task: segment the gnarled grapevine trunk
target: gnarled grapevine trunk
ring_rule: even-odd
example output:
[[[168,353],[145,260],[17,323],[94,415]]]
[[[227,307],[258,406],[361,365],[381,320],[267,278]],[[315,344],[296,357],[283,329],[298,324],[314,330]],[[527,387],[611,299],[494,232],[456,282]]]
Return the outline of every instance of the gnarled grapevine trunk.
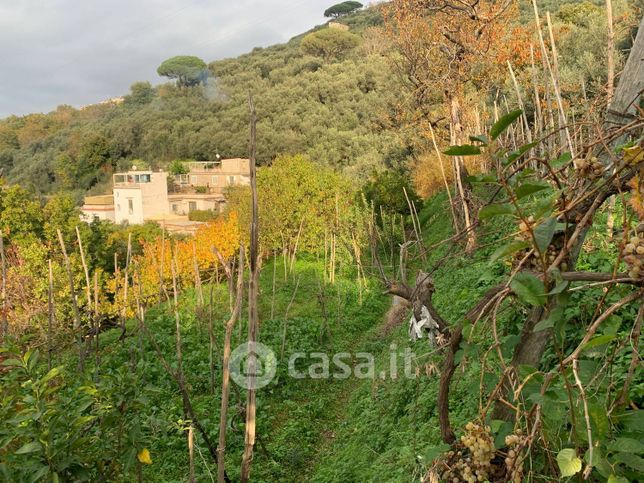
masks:
[[[633,111],[644,88],[644,18],[642,18],[637,36],[609,108],[606,123],[607,129],[623,126],[630,118],[629,112]],[[534,308],[531,312],[522,330],[520,342],[515,349],[511,367],[515,372],[521,364],[536,367],[540,362],[547,345],[551,339],[552,333],[551,329],[535,332],[534,328],[536,324],[545,318],[549,312],[539,308]],[[580,216],[585,213],[589,227],[591,225],[594,212],[599,208],[604,201],[617,191],[617,186],[614,184],[606,186],[595,198],[598,203],[588,204],[583,204],[576,210]],[[568,263],[570,270],[574,270],[578,254],[585,240],[587,226],[581,232],[569,254]],[[495,417],[507,419],[511,414],[506,406],[497,405],[495,412]],[[555,309],[557,304],[556,300],[550,300],[551,310]],[[576,227],[573,226],[566,235],[569,236]]]

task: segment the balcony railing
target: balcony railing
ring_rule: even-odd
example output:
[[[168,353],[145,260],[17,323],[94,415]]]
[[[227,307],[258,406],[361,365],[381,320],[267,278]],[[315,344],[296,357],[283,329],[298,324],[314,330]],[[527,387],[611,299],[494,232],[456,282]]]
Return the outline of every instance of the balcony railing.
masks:
[[[206,161],[202,162],[198,161],[188,162],[187,164],[190,171],[208,171],[221,169],[222,165],[221,161]]]
[[[168,194],[221,194],[222,188],[208,185],[201,186],[197,185],[193,185],[189,183],[183,184],[177,181],[176,177],[172,182],[168,184]]]
[[[149,173],[132,174],[128,173],[124,173],[120,174],[113,174],[113,183],[114,187],[136,187],[151,182],[151,174]]]

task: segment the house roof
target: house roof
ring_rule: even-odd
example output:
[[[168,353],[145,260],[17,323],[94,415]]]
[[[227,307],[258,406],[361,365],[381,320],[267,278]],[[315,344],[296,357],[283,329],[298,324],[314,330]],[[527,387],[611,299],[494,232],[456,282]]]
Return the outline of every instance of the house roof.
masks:
[[[84,205],[114,205],[114,200],[113,195],[99,195],[95,196],[88,196],[84,198]]]

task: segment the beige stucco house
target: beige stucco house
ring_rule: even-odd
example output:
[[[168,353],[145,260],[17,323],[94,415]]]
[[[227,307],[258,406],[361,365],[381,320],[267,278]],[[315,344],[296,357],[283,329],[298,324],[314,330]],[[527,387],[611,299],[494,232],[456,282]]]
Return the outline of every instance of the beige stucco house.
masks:
[[[130,224],[142,224],[148,219],[169,213],[167,181],[167,172],[140,171],[133,169],[124,173],[113,174],[113,193],[116,223],[128,222]]]
[[[242,185],[250,183],[250,168],[248,159],[235,158],[233,159],[224,159],[210,162],[188,162],[187,166],[189,170],[188,174],[176,175],[174,179],[174,183],[180,190],[201,187],[207,188],[208,193],[222,194],[225,187],[232,185]]]
[[[208,210],[219,212],[225,204],[224,189],[232,185],[246,185],[250,183],[250,168],[248,159],[236,158],[232,159],[224,159],[210,162],[187,162],[188,173],[174,176],[169,196],[170,212],[179,215],[186,215],[195,210]]]
[[[192,210],[208,210],[219,212],[225,204],[224,189],[232,185],[246,185],[250,183],[250,167],[248,159],[235,158],[206,162],[187,162],[189,173],[174,176],[164,171],[138,170],[134,167],[126,172],[113,174],[113,194],[109,195],[86,197],[81,217],[86,223],[95,220],[108,220],[117,223],[141,224],[147,221],[180,220],[188,221],[187,217]]]

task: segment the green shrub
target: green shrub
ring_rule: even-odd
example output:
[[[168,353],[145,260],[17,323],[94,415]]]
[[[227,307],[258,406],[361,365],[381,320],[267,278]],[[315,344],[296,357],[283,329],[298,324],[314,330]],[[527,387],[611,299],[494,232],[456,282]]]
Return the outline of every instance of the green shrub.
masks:
[[[217,217],[217,213],[212,210],[194,210],[189,212],[188,218],[192,221],[198,221],[205,222],[213,220]]]
[[[173,175],[179,175],[186,174],[190,171],[184,162],[184,161],[179,159],[175,159],[170,163],[168,167],[168,171]]]

